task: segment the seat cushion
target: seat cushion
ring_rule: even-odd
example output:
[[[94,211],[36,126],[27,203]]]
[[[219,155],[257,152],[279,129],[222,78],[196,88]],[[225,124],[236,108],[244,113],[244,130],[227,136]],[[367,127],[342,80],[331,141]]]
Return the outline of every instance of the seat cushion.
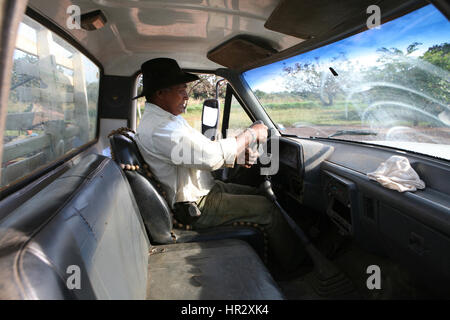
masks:
[[[149,265],[147,291],[147,299],[172,300],[196,300],[200,299],[217,300],[279,300],[284,298],[279,288],[253,249],[245,241],[231,239],[193,243],[182,243],[167,245],[153,246],[149,258]]]
[[[257,253],[261,259],[264,259],[265,251],[266,250],[264,243],[264,234],[259,230],[253,227],[245,226],[220,226],[218,227],[213,227],[205,229],[193,230],[187,230],[177,229],[173,231],[177,238],[176,243],[197,242],[201,242],[214,240],[231,239],[238,239],[247,242]]]

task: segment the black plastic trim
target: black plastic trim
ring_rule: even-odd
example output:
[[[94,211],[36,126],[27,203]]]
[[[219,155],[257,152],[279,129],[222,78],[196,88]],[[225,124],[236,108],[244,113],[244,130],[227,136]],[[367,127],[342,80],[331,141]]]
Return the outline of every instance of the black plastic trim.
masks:
[[[231,85],[227,82],[226,97],[225,95],[224,109],[222,123],[222,129],[221,127],[222,133],[222,137],[226,138],[226,130],[229,126],[229,122],[231,106],[232,96],[233,96],[232,91]]]
[[[445,236],[450,236],[450,222],[449,209],[444,207],[442,204],[431,200],[426,197],[423,192],[408,192],[400,193],[396,191],[385,188],[376,182],[371,180],[365,175],[352,169],[327,161],[324,161],[321,165],[321,169],[331,172],[348,179],[352,181],[357,185],[358,191],[370,198],[375,199],[396,209],[401,211],[406,215],[420,222]]]

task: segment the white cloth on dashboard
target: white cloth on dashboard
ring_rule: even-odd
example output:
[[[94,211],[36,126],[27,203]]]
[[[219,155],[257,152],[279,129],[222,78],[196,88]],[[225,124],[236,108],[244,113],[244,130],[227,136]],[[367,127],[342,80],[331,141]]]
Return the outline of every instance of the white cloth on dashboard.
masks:
[[[385,187],[391,189],[401,192],[410,191],[414,191],[425,188],[425,184],[416,172],[411,166],[408,159],[406,157],[398,156],[392,156],[384,162],[382,162],[378,168],[373,172],[367,174],[370,179],[375,180]]]

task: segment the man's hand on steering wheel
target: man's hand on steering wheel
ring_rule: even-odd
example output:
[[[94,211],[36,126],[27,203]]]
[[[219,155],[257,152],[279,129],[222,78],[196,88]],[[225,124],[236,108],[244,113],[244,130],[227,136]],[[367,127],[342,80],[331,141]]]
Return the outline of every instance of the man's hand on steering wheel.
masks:
[[[258,147],[258,143],[264,143],[267,139],[268,132],[268,128],[261,121],[257,121],[250,126],[246,131],[248,131],[252,137],[248,143],[245,148],[245,163],[240,165],[246,168],[250,168],[254,164],[256,163],[259,156]]]
[[[243,164],[239,164],[243,167],[247,168],[251,168],[252,165],[256,163],[259,155],[258,150],[257,152],[256,148],[247,147],[245,150],[245,163]]]
[[[261,121],[257,121],[248,128],[236,137],[238,148],[238,158],[237,160],[241,159],[244,163],[238,163],[241,167],[249,168],[256,162],[259,155],[257,149],[258,143],[262,143],[266,142],[268,135],[268,129],[266,125]],[[241,158],[244,154],[244,159]]]
[[[268,135],[268,128],[266,125],[259,121],[258,121],[254,123],[247,129],[252,131],[256,137],[257,141],[255,142],[259,143],[263,143],[266,142]]]

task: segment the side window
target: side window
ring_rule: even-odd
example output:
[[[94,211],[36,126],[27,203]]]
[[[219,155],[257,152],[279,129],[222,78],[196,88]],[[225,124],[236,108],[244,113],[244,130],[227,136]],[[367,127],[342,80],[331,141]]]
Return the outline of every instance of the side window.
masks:
[[[99,68],[69,43],[29,17],[25,16],[19,28],[14,55],[13,67],[4,136],[1,182],[0,190],[21,178],[65,155],[74,151],[95,138],[97,129],[97,107],[99,88]]]
[[[237,135],[252,124],[253,122],[243,108],[236,98],[233,93],[231,103],[229,123],[227,133],[227,137],[232,137]]]
[[[186,111],[182,116],[190,125],[192,127],[200,132],[201,130],[201,119],[203,103],[206,99],[211,99],[215,97],[216,83],[222,78],[212,74],[197,74],[201,79],[187,84],[187,91],[189,95],[189,99]],[[145,96],[141,98],[137,99],[137,105],[136,128],[139,124],[140,120],[144,114],[146,101]],[[222,119],[226,86],[226,83],[222,83],[219,89],[219,93],[220,113],[221,111],[220,119]],[[139,76],[138,82],[138,93],[142,92],[142,76]],[[218,128],[220,131],[220,122]]]
[[[208,99],[214,99],[216,94],[216,84],[222,78],[212,74],[197,74],[201,79],[188,84],[188,89],[189,99],[186,111],[187,112],[182,115],[185,119],[192,127],[200,132],[202,126],[201,119],[203,106],[203,102]],[[218,129],[220,133],[221,124],[221,120],[223,117],[224,100],[225,96],[226,82],[221,82],[219,89],[219,94],[218,98],[220,107],[220,113]]]

